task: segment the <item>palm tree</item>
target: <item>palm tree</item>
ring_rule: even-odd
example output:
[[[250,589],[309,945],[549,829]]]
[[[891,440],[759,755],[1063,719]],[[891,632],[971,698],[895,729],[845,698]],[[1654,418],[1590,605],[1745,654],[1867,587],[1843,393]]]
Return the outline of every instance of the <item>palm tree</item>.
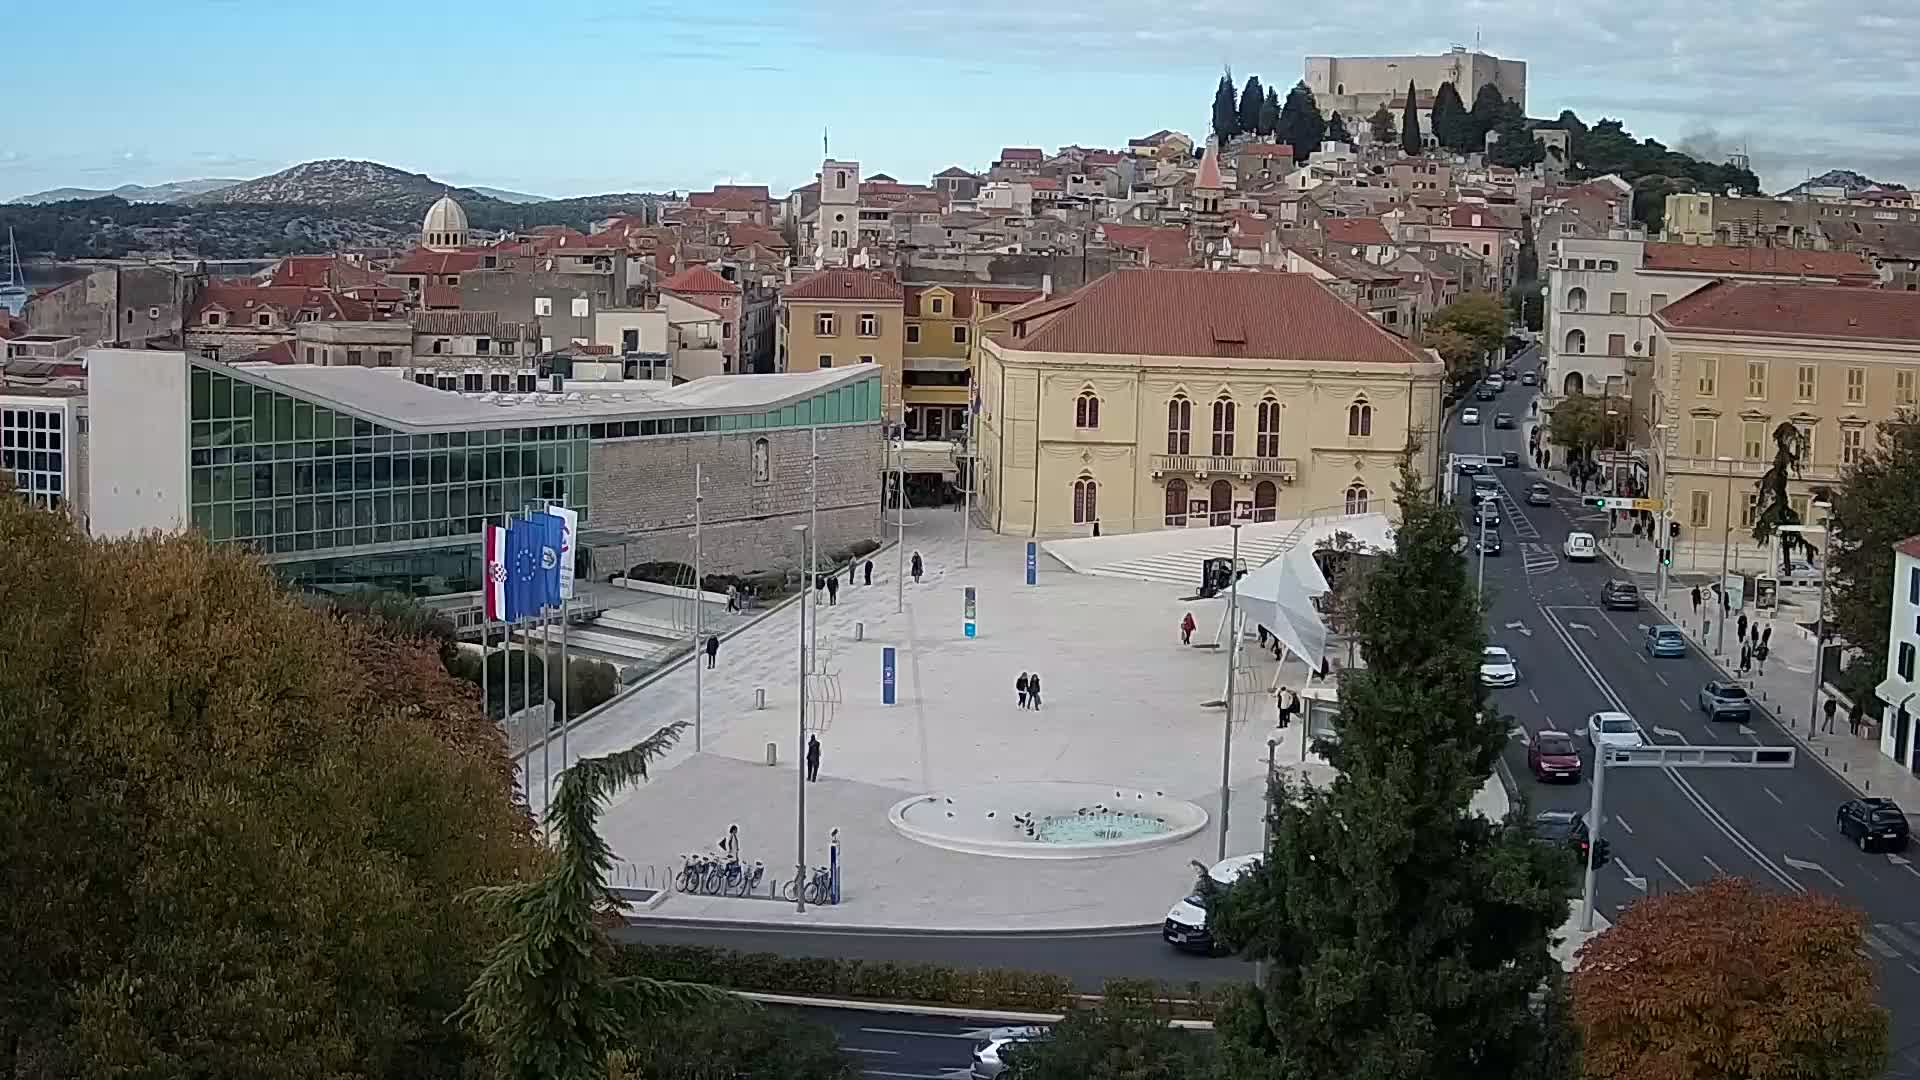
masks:
[[[493,1046],[500,1076],[513,1080],[606,1080],[610,1053],[620,1048],[627,1032],[650,1017],[726,996],[708,987],[613,974],[613,947],[600,922],[618,906],[605,881],[613,855],[595,825],[607,801],[625,785],[647,778],[649,765],[676,744],[686,722],[667,725],[631,749],[575,762],[565,773],[547,819],[553,846],[542,874],[536,879],[475,890],[471,898],[499,916],[509,932],[492,950],[456,1018],[477,1032]]]
[[[1778,537],[1783,579],[1790,573],[1793,553],[1797,547],[1812,554],[1813,546],[1800,532],[1779,532],[1780,527],[1803,524],[1790,502],[1788,489],[1790,480],[1802,473],[1806,443],[1804,433],[1791,422],[1783,422],[1774,429],[1772,435],[1776,450],[1771,466],[1756,483],[1757,496],[1751,536],[1760,543]]]

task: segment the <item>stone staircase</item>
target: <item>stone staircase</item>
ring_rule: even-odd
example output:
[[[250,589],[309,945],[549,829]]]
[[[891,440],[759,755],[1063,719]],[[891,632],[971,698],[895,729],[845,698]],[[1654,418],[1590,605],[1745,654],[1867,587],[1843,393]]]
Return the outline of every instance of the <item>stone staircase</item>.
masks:
[[[629,682],[660,668],[684,653],[693,645],[690,630],[654,613],[644,613],[625,608],[613,608],[604,611],[590,623],[568,630],[567,641],[570,656],[605,661],[620,671],[623,682]],[[710,615],[710,622],[717,632],[725,623],[723,610],[719,616]]]
[[[1198,548],[1141,556],[1102,566],[1088,568],[1085,572],[1092,575],[1163,582],[1194,590],[1200,587],[1203,562],[1211,558],[1231,558],[1234,545],[1229,541]],[[1250,570],[1277,558],[1294,547],[1313,519],[1302,519],[1293,529],[1283,534],[1243,538],[1239,546],[1239,556],[1243,565]]]

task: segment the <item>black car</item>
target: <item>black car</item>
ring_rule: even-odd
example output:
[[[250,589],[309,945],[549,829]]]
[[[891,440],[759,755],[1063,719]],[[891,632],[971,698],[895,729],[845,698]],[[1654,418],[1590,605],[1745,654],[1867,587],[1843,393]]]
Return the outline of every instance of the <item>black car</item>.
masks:
[[[1488,556],[1498,556],[1502,554],[1501,534],[1490,528],[1476,539],[1476,547]]]
[[[1600,595],[1600,601],[1602,608],[1610,610],[1637,611],[1641,605],[1641,597],[1637,586],[1632,582],[1613,578],[1603,585]]]
[[[1735,683],[1717,680],[1706,683],[1699,692],[1697,700],[1700,709],[1711,721],[1730,720],[1740,723],[1746,723],[1751,719],[1752,701],[1745,688]]]
[[[1491,386],[1483,384],[1477,390],[1475,395],[1476,400],[1484,402],[1495,400],[1496,392]]]
[[[1495,417],[1494,426],[1497,429],[1511,429],[1515,428],[1515,419],[1513,415],[1507,412],[1498,412]]]
[[[1504,466],[1508,468],[1516,468],[1520,467],[1520,454],[1516,451],[1505,451],[1502,456]]]
[[[1538,842],[1567,847],[1573,851],[1583,869],[1587,863],[1590,838],[1590,832],[1582,814],[1574,811],[1548,811],[1537,814],[1534,820],[1533,837]],[[1610,844],[1602,837],[1594,856],[1594,865],[1598,867],[1606,864],[1610,856]]]
[[[1841,805],[1837,815],[1837,829],[1865,852],[1877,847],[1894,851],[1904,850],[1909,844],[1909,825],[1905,815],[1892,800],[1884,798],[1857,798]]]

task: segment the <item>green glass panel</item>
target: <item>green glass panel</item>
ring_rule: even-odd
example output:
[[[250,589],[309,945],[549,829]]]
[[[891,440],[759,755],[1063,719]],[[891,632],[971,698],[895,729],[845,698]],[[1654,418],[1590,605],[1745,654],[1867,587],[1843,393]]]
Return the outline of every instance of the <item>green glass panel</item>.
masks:
[[[430,495],[426,490],[412,492],[409,520],[417,522],[427,521],[432,517]]]
[[[253,388],[250,384],[237,380],[231,380],[231,417],[237,419],[250,419],[252,414],[252,402]]]
[[[212,539],[218,541],[233,539],[233,512],[231,506],[221,505],[216,505],[212,508],[212,516],[210,534]]]
[[[232,380],[224,374],[211,373],[212,404],[211,417],[215,419],[226,419],[232,417]]]
[[[212,400],[210,384],[210,371],[196,366],[191,370],[190,385],[191,416],[195,420],[203,420],[210,419],[212,414]]]
[[[253,394],[253,415],[254,438],[256,442],[265,443],[273,441],[273,403],[275,395],[263,390]]]
[[[293,404],[293,415],[292,432],[295,439],[309,439],[313,438],[314,420],[314,409],[310,402],[296,400]]]
[[[274,437],[277,442],[289,442],[297,436],[294,420],[295,412],[295,400],[285,395],[278,394],[274,396]]]
[[[211,506],[193,506],[192,513],[192,523],[194,527],[210,533],[213,512]]]
[[[201,448],[211,446],[211,423],[206,421],[195,421],[191,426],[190,441],[192,447]]]
[[[223,502],[234,498],[234,478],[235,468],[231,466],[214,466],[210,471],[209,482],[210,500]]]
[[[197,506],[211,501],[212,495],[212,469],[208,467],[196,467],[191,470],[191,502]]]

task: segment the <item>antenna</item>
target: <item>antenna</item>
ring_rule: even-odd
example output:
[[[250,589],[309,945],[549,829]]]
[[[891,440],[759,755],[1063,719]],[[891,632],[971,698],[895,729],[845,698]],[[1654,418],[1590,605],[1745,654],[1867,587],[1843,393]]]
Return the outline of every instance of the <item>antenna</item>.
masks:
[[[828,137],[828,128],[823,124],[822,135],[823,158],[830,157]]]

